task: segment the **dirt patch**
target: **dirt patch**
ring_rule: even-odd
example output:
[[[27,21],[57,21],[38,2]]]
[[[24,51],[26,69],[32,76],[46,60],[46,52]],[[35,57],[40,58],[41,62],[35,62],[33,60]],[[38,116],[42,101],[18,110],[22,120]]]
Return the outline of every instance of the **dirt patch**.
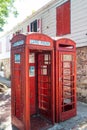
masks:
[[[11,90],[8,88],[9,89],[5,88],[6,89],[3,88],[4,91],[0,93],[0,130],[6,130],[6,127],[10,125],[11,123]],[[10,130],[12,129],[7,129]]]

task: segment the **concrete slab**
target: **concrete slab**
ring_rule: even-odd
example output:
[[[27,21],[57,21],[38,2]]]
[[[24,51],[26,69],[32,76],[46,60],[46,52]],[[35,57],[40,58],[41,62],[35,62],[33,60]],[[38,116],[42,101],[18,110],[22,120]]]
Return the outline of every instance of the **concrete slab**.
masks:
[[[47,130],[87,130],[87,104],[81,102],[77,102],[77,116],[74,117],[70,119],[65,121],[58,124],[55,124],[55,126],[52,126],[54,127]]]

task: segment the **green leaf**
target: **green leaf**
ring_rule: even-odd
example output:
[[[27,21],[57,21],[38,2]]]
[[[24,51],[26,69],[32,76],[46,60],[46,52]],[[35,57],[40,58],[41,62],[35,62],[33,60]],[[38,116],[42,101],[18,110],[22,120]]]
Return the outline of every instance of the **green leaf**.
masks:
[[[0,0],[0,31],[4,30],[3,29],[4,24],[5,25],[7,18],[8,16],[9,18],[9,15],[11,12],[14,16],[15,17],[19,16],[18,15],[18,13],[15,7],[14,6],[14,2],[17,0]]]

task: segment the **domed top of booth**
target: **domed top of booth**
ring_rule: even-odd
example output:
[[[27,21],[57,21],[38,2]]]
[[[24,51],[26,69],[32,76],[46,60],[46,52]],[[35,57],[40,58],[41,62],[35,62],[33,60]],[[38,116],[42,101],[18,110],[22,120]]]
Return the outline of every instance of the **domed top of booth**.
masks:
[[[30,49],[34,49],[34,48],[36,49],[39,48],[37,49],[46,48],[50,49],[48,48],[52,49],[54,45],[53,44],[53,39],[52,39],[48,36],[44,34],[38,33],[33,33],[25,35],[23,34],[19,34],[13,37],[11,41],[11,45],[12,49],[14,47],[19,47],[25,45],[29,46]]]
[[[26,35],[23,34],[19,34],[14,36],[13,37],[10,42],[11,42],[12,47],[17,47],[15,46],[23,45],[24,44],[26,39]]]
[[[66,38],[62,38],[57,40],[56,39],[55,47],[56,45],[56,50],[62,50],[75,51],[76,49],[76,44],[73,40]]]

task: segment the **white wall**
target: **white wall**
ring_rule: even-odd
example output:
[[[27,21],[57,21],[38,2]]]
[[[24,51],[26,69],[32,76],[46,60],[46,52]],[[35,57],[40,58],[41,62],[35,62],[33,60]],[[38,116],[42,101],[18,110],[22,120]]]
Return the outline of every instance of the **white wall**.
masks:
[[[56,35],[56,7],[60,6],[62,4],[68,0],[55,0],[57,1],[54,0],[53,4],[49,4],[46,6],[45,6],[37,11],[36,13],[31,16],[30,16],[16,27],[14,28],[14,32],[16,32],[16,31],[21,29],[22,28],[23,28],[23,32],[26,33],[27,33],[27,25],[28,25],[36,19],[37,19],[41,18],[42,20],[42,33],[46,34],[52,37],[55,37]]]
[[[72,1],[71,4],[71,11],[72,9],[71,14],[71,34],[72,40],[73,38],[76,42],[78,47],[79,46],[87,46],[87,34],[86,36],[87,32],[87,0],[70,0]]]
[[[6,47],[7,45],[5,44],[9,44],[10,44],[10,40],[9,43],[7,42],[7,38],[8,36],[11,40],[12,35],[11,31],[10,33],[8,33],[4,36],[0,38],[0,42],[2,45],[2,53],[0,53],[0,59],[3,59],[10,58],[10,50],[8,51],[7,52]]]
[[[87,32],[87,0],[71,0],[71,34],[68,34],[61,37],[65,37],[70,38],[73,40],[77,43],[77,47],[84,46],[86,46],[87,44],[87,34],[86,36]],[[52,37],[56,37],[56,7],[60,6],[62,4],[68,0],[54,0],[56,1],[52,3],[54,4],[50,4],[46,6],[45,6],[41,9],[36,12],[36,13],[31,16],[30,16],[25,20],[23,21],[25,22],[20,23],[20,27],[19,25],[13,30],[15,31],[19,29],[23,28],[23,32],[26,33],[27,31],[27,25],[29,24],[36,19],[41,18],[42,20],[42,33],[46,34]]]
[[[31,16],[27,17],[23,22],[18,24],[15,28],[13,28],[12,32],[11,32],[8,34],[8,33],[1,38],[0,39],[0,40],[3,44],[3,51],[1,55],[0,53],[0,59],[5,58],[9,58],[10,56],[10,52],[6,52],[6,39],[7,35],[9,35],[11,35],[13,31],[14,32],[18,31],[16,30],[21,30],[22,28],[23,32],[23,33],[27,33],[27,25],[28,25],[36,19],[37,19],[41,18],[42,20],[42,33],[46,34],[52,37],[56,37],[56,7],[60,6],[62,4],[68,0],[53,0],[51,4],[46,5],[42,8],[40,9]],[[70,38],[76,42],[77,46],[77,47],[86,46],[87,46],[87,34],[86,36],[87,32],[87,0],[71,0],[71,34],[64,35],[63,37],[65,37]]]

